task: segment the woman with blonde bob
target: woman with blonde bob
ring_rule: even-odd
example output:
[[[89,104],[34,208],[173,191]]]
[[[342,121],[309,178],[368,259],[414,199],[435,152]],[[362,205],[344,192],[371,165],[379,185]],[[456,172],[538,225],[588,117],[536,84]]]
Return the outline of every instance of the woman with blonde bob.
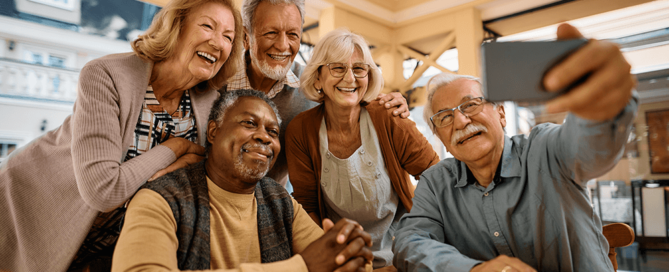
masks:
[[[368,46],[362,37],[347,30],[339,29],[329,33],[315,46],[312,57],[301,76],[301,87],[306,97],[321,104],[296,116],[288,126],[286,134],[286,152],[289,170],[289,178],[294,187],[294,197],[318,224],[327,217],[335,222],[344,217],[358,222],[372,235],[374,258],[373,267],[393,270],[391,246],[395,227],[402,215],[411,209],[414,188],[408,174],[419,176],[424,170],[437,163],[439,158],[425,138],[417,129],[414,122],[407,119],[396,118],[381,105],[371,102],[383,88],[383,78],[373,60]]]
[[[148,31],[132,43],[133,53],[109,55],[89,62],[80,72],[78,95],[73,112],[59,128],[49,132],[12,154],[0,166],[0,270],[19,271],[59,271],[89,269],[95,272],[97,264],[108,265],[119,230],[118,221],[124,212],[119,208],[148,180],[203,159],[208,115],[212,104],[218,95],[217,91],[242,66],[243,34],[241,17],[232,0],[172,0],[158,13]]]

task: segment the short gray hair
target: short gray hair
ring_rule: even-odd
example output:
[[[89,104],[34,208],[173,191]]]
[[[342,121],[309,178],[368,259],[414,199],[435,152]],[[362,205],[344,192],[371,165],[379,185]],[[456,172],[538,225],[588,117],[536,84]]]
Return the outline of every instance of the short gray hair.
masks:
[[[256,97],[261,99],[271,107],[277,118],[278,124],[280,128],[282,121],[278,109],[273,101],[267,97],[265,93],[255,90],[243,89],[220,93],[220,97],[214,101],[211,110],[207,124],[212,121],[216,122],[217,126],[220,126],[228,109],[237,102],[240,97]],[[208,155],[212,145],[209,141],[206,141],[206,155]]]
[[[423,112],[423,116],[425,121],[428,125],[433,133],[436,133],[434,124],[432,123],[430,119],[435,113],[432,107],[432,101],[435,91],[440,88],[444,87],[459,79],[465,79],[475,81],[482,85],[482,81],[478,78],[473,76],[466,75],[462,75],[447,73],[442,73],[436,75],[430,79],[426,85],[427,97],[427,101],[424,107]]]
[[[286,4],[294,4],[297,8],[301,16],[302,25],[304,25],[305,9],[305,0],[244,0],[242,7],[242,14],[243,24],[249,34],[253,34],[253,27],[255,23],[255,12],[258,6],[261,2],[266,1],[273,5]]]

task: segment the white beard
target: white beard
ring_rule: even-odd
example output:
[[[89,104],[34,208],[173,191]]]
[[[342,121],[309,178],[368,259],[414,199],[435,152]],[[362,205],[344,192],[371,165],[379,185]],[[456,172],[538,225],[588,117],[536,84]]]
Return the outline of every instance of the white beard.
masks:
[[[243,155],[244,151],[243,151],[245,144],[240,150],[240,154],[237,159],[234,163],[234,167],[238,174],[240,174],[244,179],[257,181],[261,179],[268,173],[270,169],[269,165],[272,159],[270,157],[268,162],[260,162],[261,165],[257,168],[251,168],[246,165],[243,161]]]
[[[277,81],[283,79],[286,75],[290,69],[292,65],[292,60],[289,60],[286,66],[282,66],[274,67],[270,66],[264,59],[261,62],[258,58],[258,50],[256,42],[255,44],[255,39],[251,34],[250,40],[251,56],[252,64],[260,69],[263,75],[269,78]]]

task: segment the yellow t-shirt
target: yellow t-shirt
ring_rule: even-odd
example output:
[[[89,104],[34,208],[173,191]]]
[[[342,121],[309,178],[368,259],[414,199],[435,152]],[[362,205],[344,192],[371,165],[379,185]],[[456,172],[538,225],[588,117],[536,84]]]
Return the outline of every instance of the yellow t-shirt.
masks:
[[[304,261],[299,254],[310,244],[323,235],[323,231],[318,227],[297,202],[293,199],[294,216],[293,223],[293,251],[297,254],[287,260],[265,264],[261,264],[259,241],[257,227],[257,205],[254,194],[236,194],[223,190],[207,178],[210,202],[210,266],[212,270],[245,272],[254,271],[308,271]],[[129,204],[121,234],[114,253],[112,271],[178,271],[176,256],[178,241],[176,234],[177,225],[171,210],[165,199],[153,190],[141,189]]]

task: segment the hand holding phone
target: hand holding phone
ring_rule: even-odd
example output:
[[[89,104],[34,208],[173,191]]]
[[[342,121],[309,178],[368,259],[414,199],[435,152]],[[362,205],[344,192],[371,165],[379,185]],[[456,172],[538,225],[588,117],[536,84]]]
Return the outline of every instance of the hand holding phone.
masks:
[[[547,114],[568,111],[584,119],[599,121],[608,120],[620,113],[630,100],[636,81],[635,76],[630,73],[631,67],[616,44],[608,41],[592,40],[586,41],[576,28],[568,24],[563,24],[558,27],[557,33],[558,41],[548,43],[558,45],[558,50],[544,48],[539,56],[540,62],[534,57],[536,52],[519,50],[517,47],[509,51],[497,51],[494,58],[489,57],[490,51],[487,46],[482,55],[484,69],[482,75],[484,89],[490,101],[516,101],[530,103],[545,103],[543,108]],[[575,48],[571,49],[561,42],[575,43]],[[537,63],[533,66],[518,65],[523,62]],[[525,67],[523,71],[515,69],[515,66]],[[507,61],[501,65],[500,59]],[[566,55],[558,54],[565,51]]]
[[[482,45],[482,76],[483,88],[487,95],[487,99],[494,102],[509,101],[525,102],[530,104],[544,102],[567,92],[571,85],[556,92],[548,92],[543,84],[543,78],[547,71],[564,59],[571,53],[588,42],[584,39],[572,39],[574,40],[556,41],[521,42],[490,42]],[[577,84],[583,80],[576,82]]]

